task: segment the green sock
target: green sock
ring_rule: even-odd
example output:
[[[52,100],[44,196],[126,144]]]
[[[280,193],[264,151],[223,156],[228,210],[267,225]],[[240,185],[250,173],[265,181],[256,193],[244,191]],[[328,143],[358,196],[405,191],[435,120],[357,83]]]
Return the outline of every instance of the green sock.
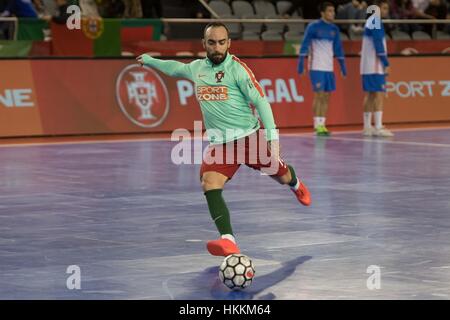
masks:
[[[292,177],[291,181],[287,184],[290,186],[293,187],[297,184],[297,177],[294,169],[291,165],[287,165]]]
[[[222,189],[215,189],[204,192],[208,205],[209,210],[212,218],[215,223],[218,230],[221,235],[228,234],[234,235],[233,234],[230,219],[229,211],[222,196]]]

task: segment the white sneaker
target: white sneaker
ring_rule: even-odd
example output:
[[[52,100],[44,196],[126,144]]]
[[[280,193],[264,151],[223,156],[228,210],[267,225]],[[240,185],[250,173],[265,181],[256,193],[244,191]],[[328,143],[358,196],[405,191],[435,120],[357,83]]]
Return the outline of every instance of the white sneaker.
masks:
[[[369,137],[373,135],[375,130],[373,127],[369,127],[371,128],[364,128],[363,133],[362,131],[363,136],[365,136]]]
[[[375,129],[373,133],[374,136],[383,137],[393,137],[394,135],[393,133],[384,127],[383,127],[379,129]]]

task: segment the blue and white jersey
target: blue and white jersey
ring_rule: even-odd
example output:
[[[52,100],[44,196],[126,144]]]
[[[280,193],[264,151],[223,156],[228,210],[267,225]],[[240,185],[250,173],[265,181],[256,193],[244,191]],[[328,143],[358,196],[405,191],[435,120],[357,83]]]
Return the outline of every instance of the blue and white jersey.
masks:
[[[384,74],[384,68],[388,66],[389,64],[387,57],[387,50],[385,34],[383,23],[379,21],[380,28],[375,28],[375,25],[372,25],[373,29],[370,29],[369,26],[370,20],[366,24],[363,37],[362,44],[360,67],[360,74]]]
[[[344,57],[344,53],[340,36],[339,28],[334,24],[326,22],[322,18],[309,24],[306,29],[304,38],[301,45],[298,69],[301,74],[304,68],[303,63],[305,57],[308,56],[309,58],[308,62],[309,70],[316,71],[322,71],[333,72],[333,57],[336,56],[340,64],[341,70],[345,76],[346,72]]]
[[[6,6],[2,14],[1,10],[0,12],[0,16],[5,16],[14,15],[19,17],[28,18],[38,18],[38,16],[33,4],[31,0],[16,0],[14,1],[6,1]]]

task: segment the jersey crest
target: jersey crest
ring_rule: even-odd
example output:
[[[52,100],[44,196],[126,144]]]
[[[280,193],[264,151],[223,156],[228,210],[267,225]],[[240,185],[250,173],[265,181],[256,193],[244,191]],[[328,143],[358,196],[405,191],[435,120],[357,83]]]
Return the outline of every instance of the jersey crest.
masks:
[[[224,71],[220,71],[215,74],[216,83],[218,83],[222,82],[222,78],[223,79],[225,74]]]

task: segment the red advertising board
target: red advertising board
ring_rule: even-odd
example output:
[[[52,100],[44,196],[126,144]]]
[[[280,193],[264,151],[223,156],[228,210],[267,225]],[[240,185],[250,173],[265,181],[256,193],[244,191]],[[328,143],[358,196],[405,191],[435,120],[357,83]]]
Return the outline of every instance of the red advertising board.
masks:
[[[0,137],[79,134],[145,132],[170,132],[178,128],[194,129],[194,121],[203,119],[197,102],[193,83],[185,79],[169,77],[155,70],[138,67],[133,60],[98,60],[81,59],[77,60],[0,60]],[[450,57],[445,57],[391,58],[391,74],[388,79],[385,107],[385,119],[387,123],[400,122],[450,121]],[[297,73],[297,59],[293,58],[245,59],[261,84],[272,107],[277,126],[281,128],[312,126],[312,90],[307,76],[300,77]],[[348,77],[344,79],[337,74],[337,90],[332,94],[327,123],[331,125],[360,124],[361,120],[363,95],[359,70],[359,58],[347,58]]]

